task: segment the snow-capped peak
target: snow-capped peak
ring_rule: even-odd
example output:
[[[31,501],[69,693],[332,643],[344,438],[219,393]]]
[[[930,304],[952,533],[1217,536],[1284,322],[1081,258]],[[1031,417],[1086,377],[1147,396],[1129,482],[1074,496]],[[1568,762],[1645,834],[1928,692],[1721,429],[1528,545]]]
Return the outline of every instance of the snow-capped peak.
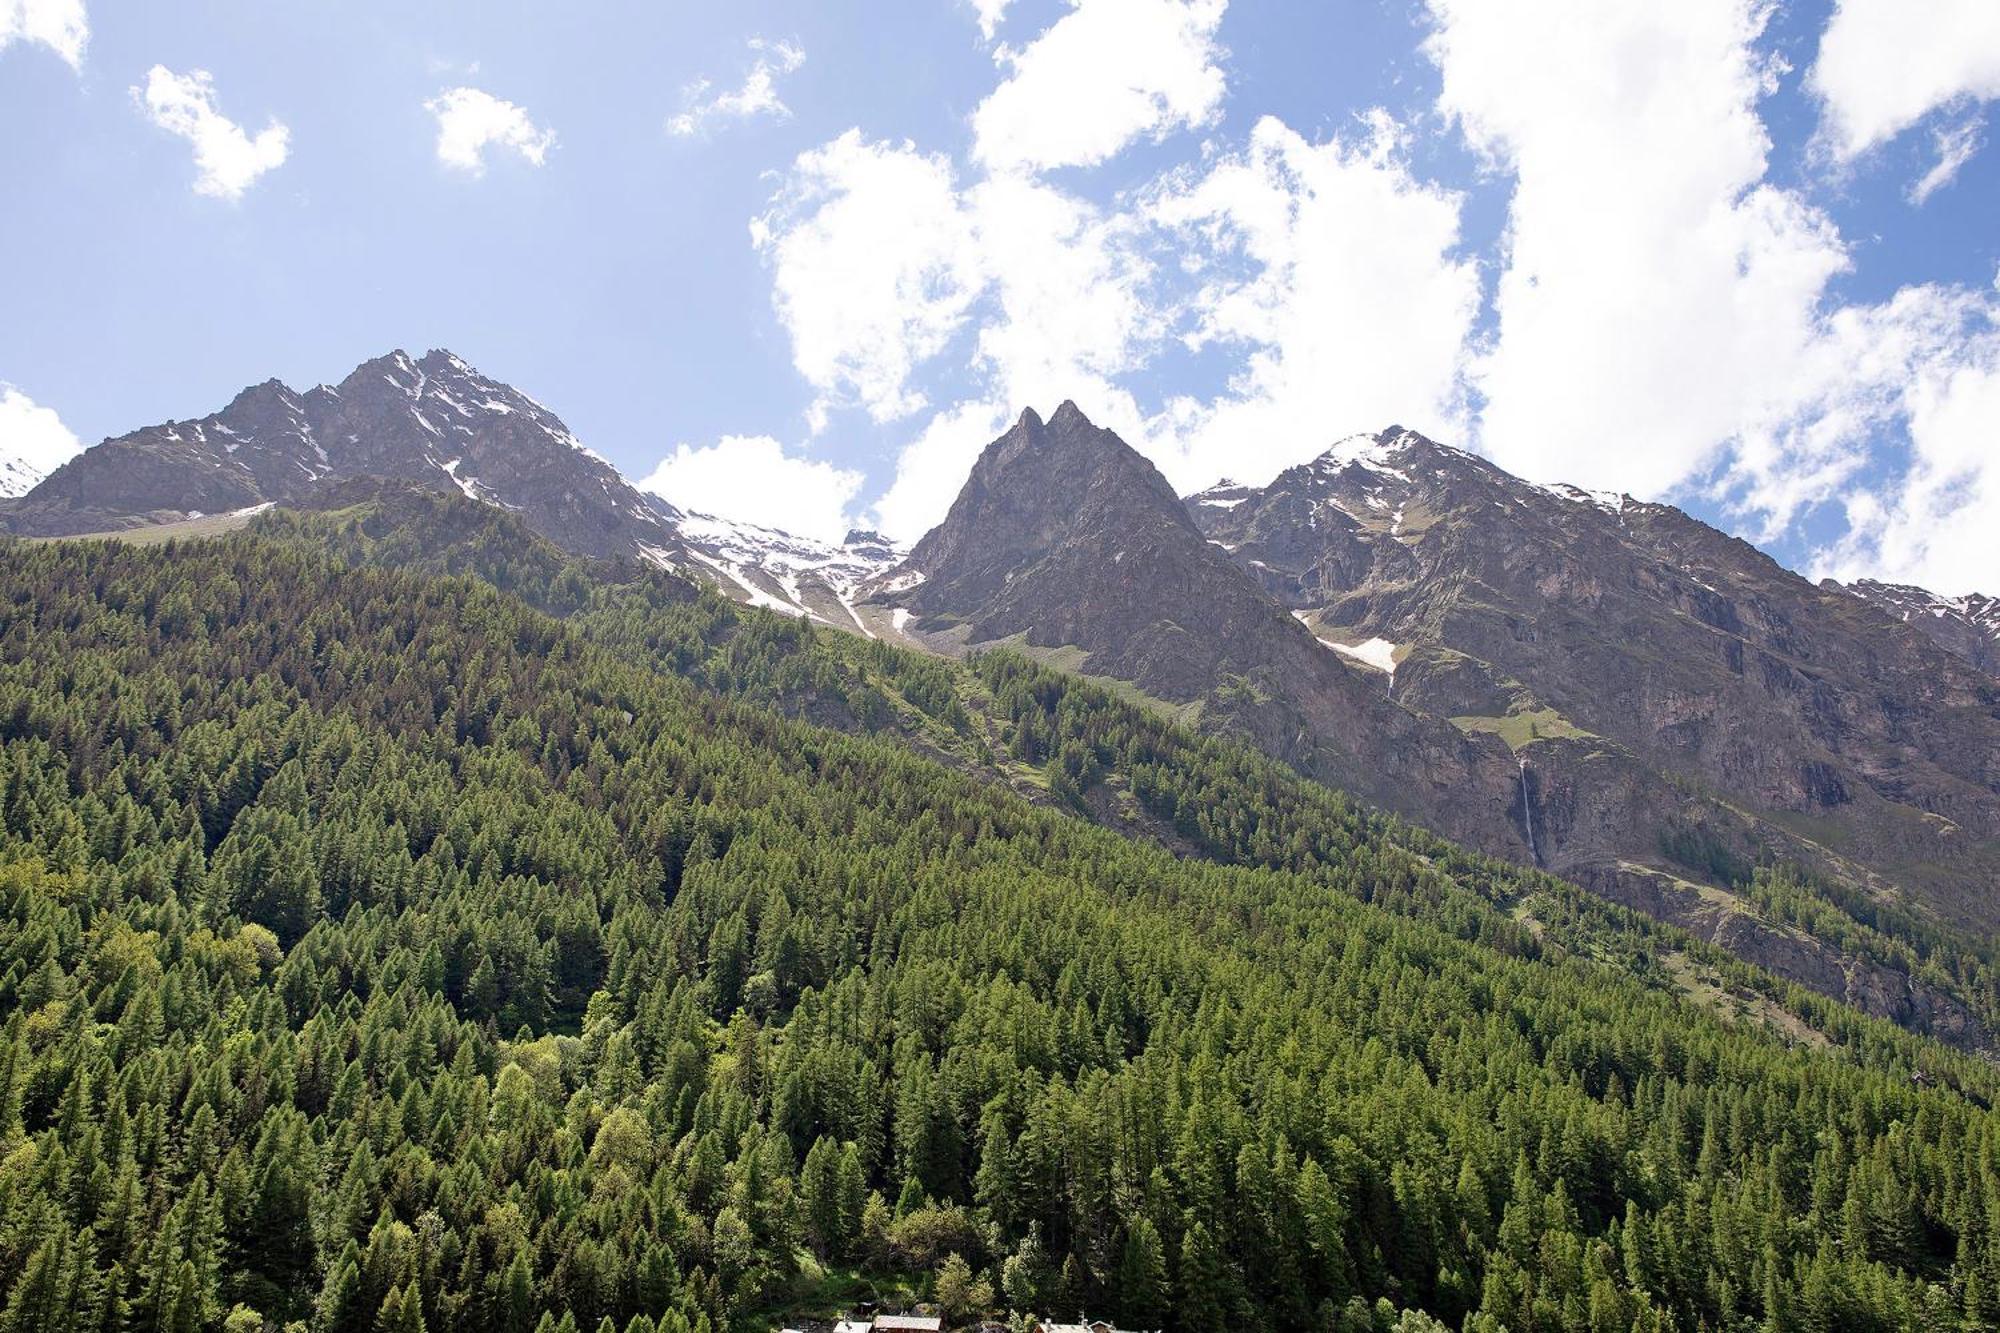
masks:
[[[15,497],[26,493],[57,468],[81,452],[81,446],[52,409],[40,406],[13,387],[0,383],[0,497]]]
[[[1355,467],[1402,481],[1410,480],[1407,471],[1391,465],[1393,459],[1399,461],[1408,438],[1414,438],[1410,432],[1398,432],[1393,428],[1378,435],[1358,434],[1340,440],[1313,461],[1309,468],[1317,475],[1330,476]]]
[[[1585,504],[1606,512],[1614,514],[1620,513],[1629,501],[1629,496],[1615,491],[1586,488],[1567,483],[1528,482],[1528,484],[1545,493],[1570,503]]]
[[[725,594],[758,606],[812,619],[839,629],[870,633],[854,608],[855,594],[860,585],[900,563],[906,554],[877,532],[854,529],[837,545],[728,517],[690,513],[677,520],[677,531],[701,571],[714,576]]]
[[[1187,503],[1216,508],[1233,508],[1254,494],[1257,488],[1240,483],[1226,476],[1210,486],[1187,497]]]

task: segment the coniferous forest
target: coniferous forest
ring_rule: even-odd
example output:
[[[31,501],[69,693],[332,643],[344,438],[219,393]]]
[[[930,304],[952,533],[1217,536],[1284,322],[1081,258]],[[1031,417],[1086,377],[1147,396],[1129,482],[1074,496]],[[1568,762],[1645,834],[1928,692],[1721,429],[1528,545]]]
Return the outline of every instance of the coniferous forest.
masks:
[[[152,547],[88,540],[0,548],[0,1331],[670,1333],[768,1328],[817,1302],[871,1290],[937,1302],[950,1320],[1091,1311],[1136,1329],[1547,1331],[1975,1329],[2000,1324],[2000,1079],[1990,1065],[1812,996],[1549,878],[1468,854],[1090,684],[1005,655],[947,664],[738,607],[655,570],[566,560],[478,505],[410,496],[331,514],[269,514],[245,534]],[[1982,961],[1942,960],[1975,985]]]

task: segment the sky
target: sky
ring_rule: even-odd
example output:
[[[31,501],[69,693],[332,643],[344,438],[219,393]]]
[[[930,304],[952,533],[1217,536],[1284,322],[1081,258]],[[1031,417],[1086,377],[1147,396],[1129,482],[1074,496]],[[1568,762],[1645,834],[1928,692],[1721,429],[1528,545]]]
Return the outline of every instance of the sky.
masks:
[[[811,0],[252,4],[243,0],[0,0],[0,445],[45,458],[143,425],[213,412],[249,382],[328,382],[387,349],[444,347],[551,406],[595,450],[674,503],[832,539],[853,523],[911,541],[942,515],[981,448],[1023,409],[1071,400],[1147,454],[1184,493],[1226,476],[1258,484],[1357,431],[1410,426],[1526,476],[1676,502],[1807,574],[2000,592],[2000,157],[1988,120],[2000,95],[2000,2],[1959,0]]]

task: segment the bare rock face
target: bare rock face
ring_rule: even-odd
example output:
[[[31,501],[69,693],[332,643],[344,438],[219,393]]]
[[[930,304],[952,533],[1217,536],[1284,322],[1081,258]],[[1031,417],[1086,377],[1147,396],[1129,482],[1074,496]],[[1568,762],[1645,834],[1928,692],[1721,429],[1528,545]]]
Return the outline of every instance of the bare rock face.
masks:
[[[0,524],[20,535],[58,536],[231,512],[267,503],[303,503],[343,480],[367,475],[448,488],[520,513],[533,529],[572,552],[600,557],[625,553],[669,560],[680,552],[674,508],[631,487],[607,462],[586,450],[553,413],[511,387],[484,376],[447,351],[433,350],[415,361],[400,351],[363,363],[336,386],[320,385],[301,394],[274,379],[247,389],[221,411],[196,421],[165,423],[106,441],[69,461],[21,498],[0,506]]]
[[[1093,426],[1073,403],[1065,403],[1046,423],[1030,410],[984,452],[944,522],[918,543],[904,563],[861,589],[876,605],[893,605],[920,642],[950,652],[1008,643],[1074,665],[1088,674],[1128,682],[1145,696],[1251,739],[1304,771],[1432,823],[1473,845],[1527,859],[1526,836],[1514,803],[1517,768],[1495,738],[1465,735],[1438,719],[1418,715],[1389,699],[1381,676],[1331,650],[1200,532],[1159,471],[1114,434]]]
[[[1505,736],[1527,767],[1545,864],[1597,887],[1630,884],[1632,866],[1726,886],[1762,859],[1792,860],[1865,896],[1916,904],[1945,924],[1984,932],[2000,925],[2000,690],[1989,667],[1997,616],[1988,598],[1941,599],[1917,589],[1809,584],[1751,547],[1666,505],[1524,482],[1481,459],[1397,428],[1343,442],[1262,488],[1189,497],[1189,516],[1273,596],[1337,641],[1395,644],[1394,699],[1412,709]],[[1960,1030],[1950,1007],[1863,968],[1794,959],[1777,970],[1897,1020]],[[1755,962],[1787,957],[1796,941],[1766,939],[1742,917],[1721,934]],[[1580,759],[1593,745],[1621,762]]]
[[[1822,588],[1851,593],[1927,635],[1943,648],[1990,675],[2000,675],[2000,598],[1980,593],[1948,598],[1916,586],[1861,579],[1849,585],[1823,579]]]

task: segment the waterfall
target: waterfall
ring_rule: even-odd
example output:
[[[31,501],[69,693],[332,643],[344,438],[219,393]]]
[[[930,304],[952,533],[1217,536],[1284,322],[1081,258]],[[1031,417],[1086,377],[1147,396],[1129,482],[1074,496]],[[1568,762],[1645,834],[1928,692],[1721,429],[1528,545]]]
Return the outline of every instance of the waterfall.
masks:
[[[1535,842],[1532,809],[1529,794],[1526,758],[1524,754],[1519,760],[1519,766],[1524,820],[1532,861],[1539,867],[1540,859]]]

